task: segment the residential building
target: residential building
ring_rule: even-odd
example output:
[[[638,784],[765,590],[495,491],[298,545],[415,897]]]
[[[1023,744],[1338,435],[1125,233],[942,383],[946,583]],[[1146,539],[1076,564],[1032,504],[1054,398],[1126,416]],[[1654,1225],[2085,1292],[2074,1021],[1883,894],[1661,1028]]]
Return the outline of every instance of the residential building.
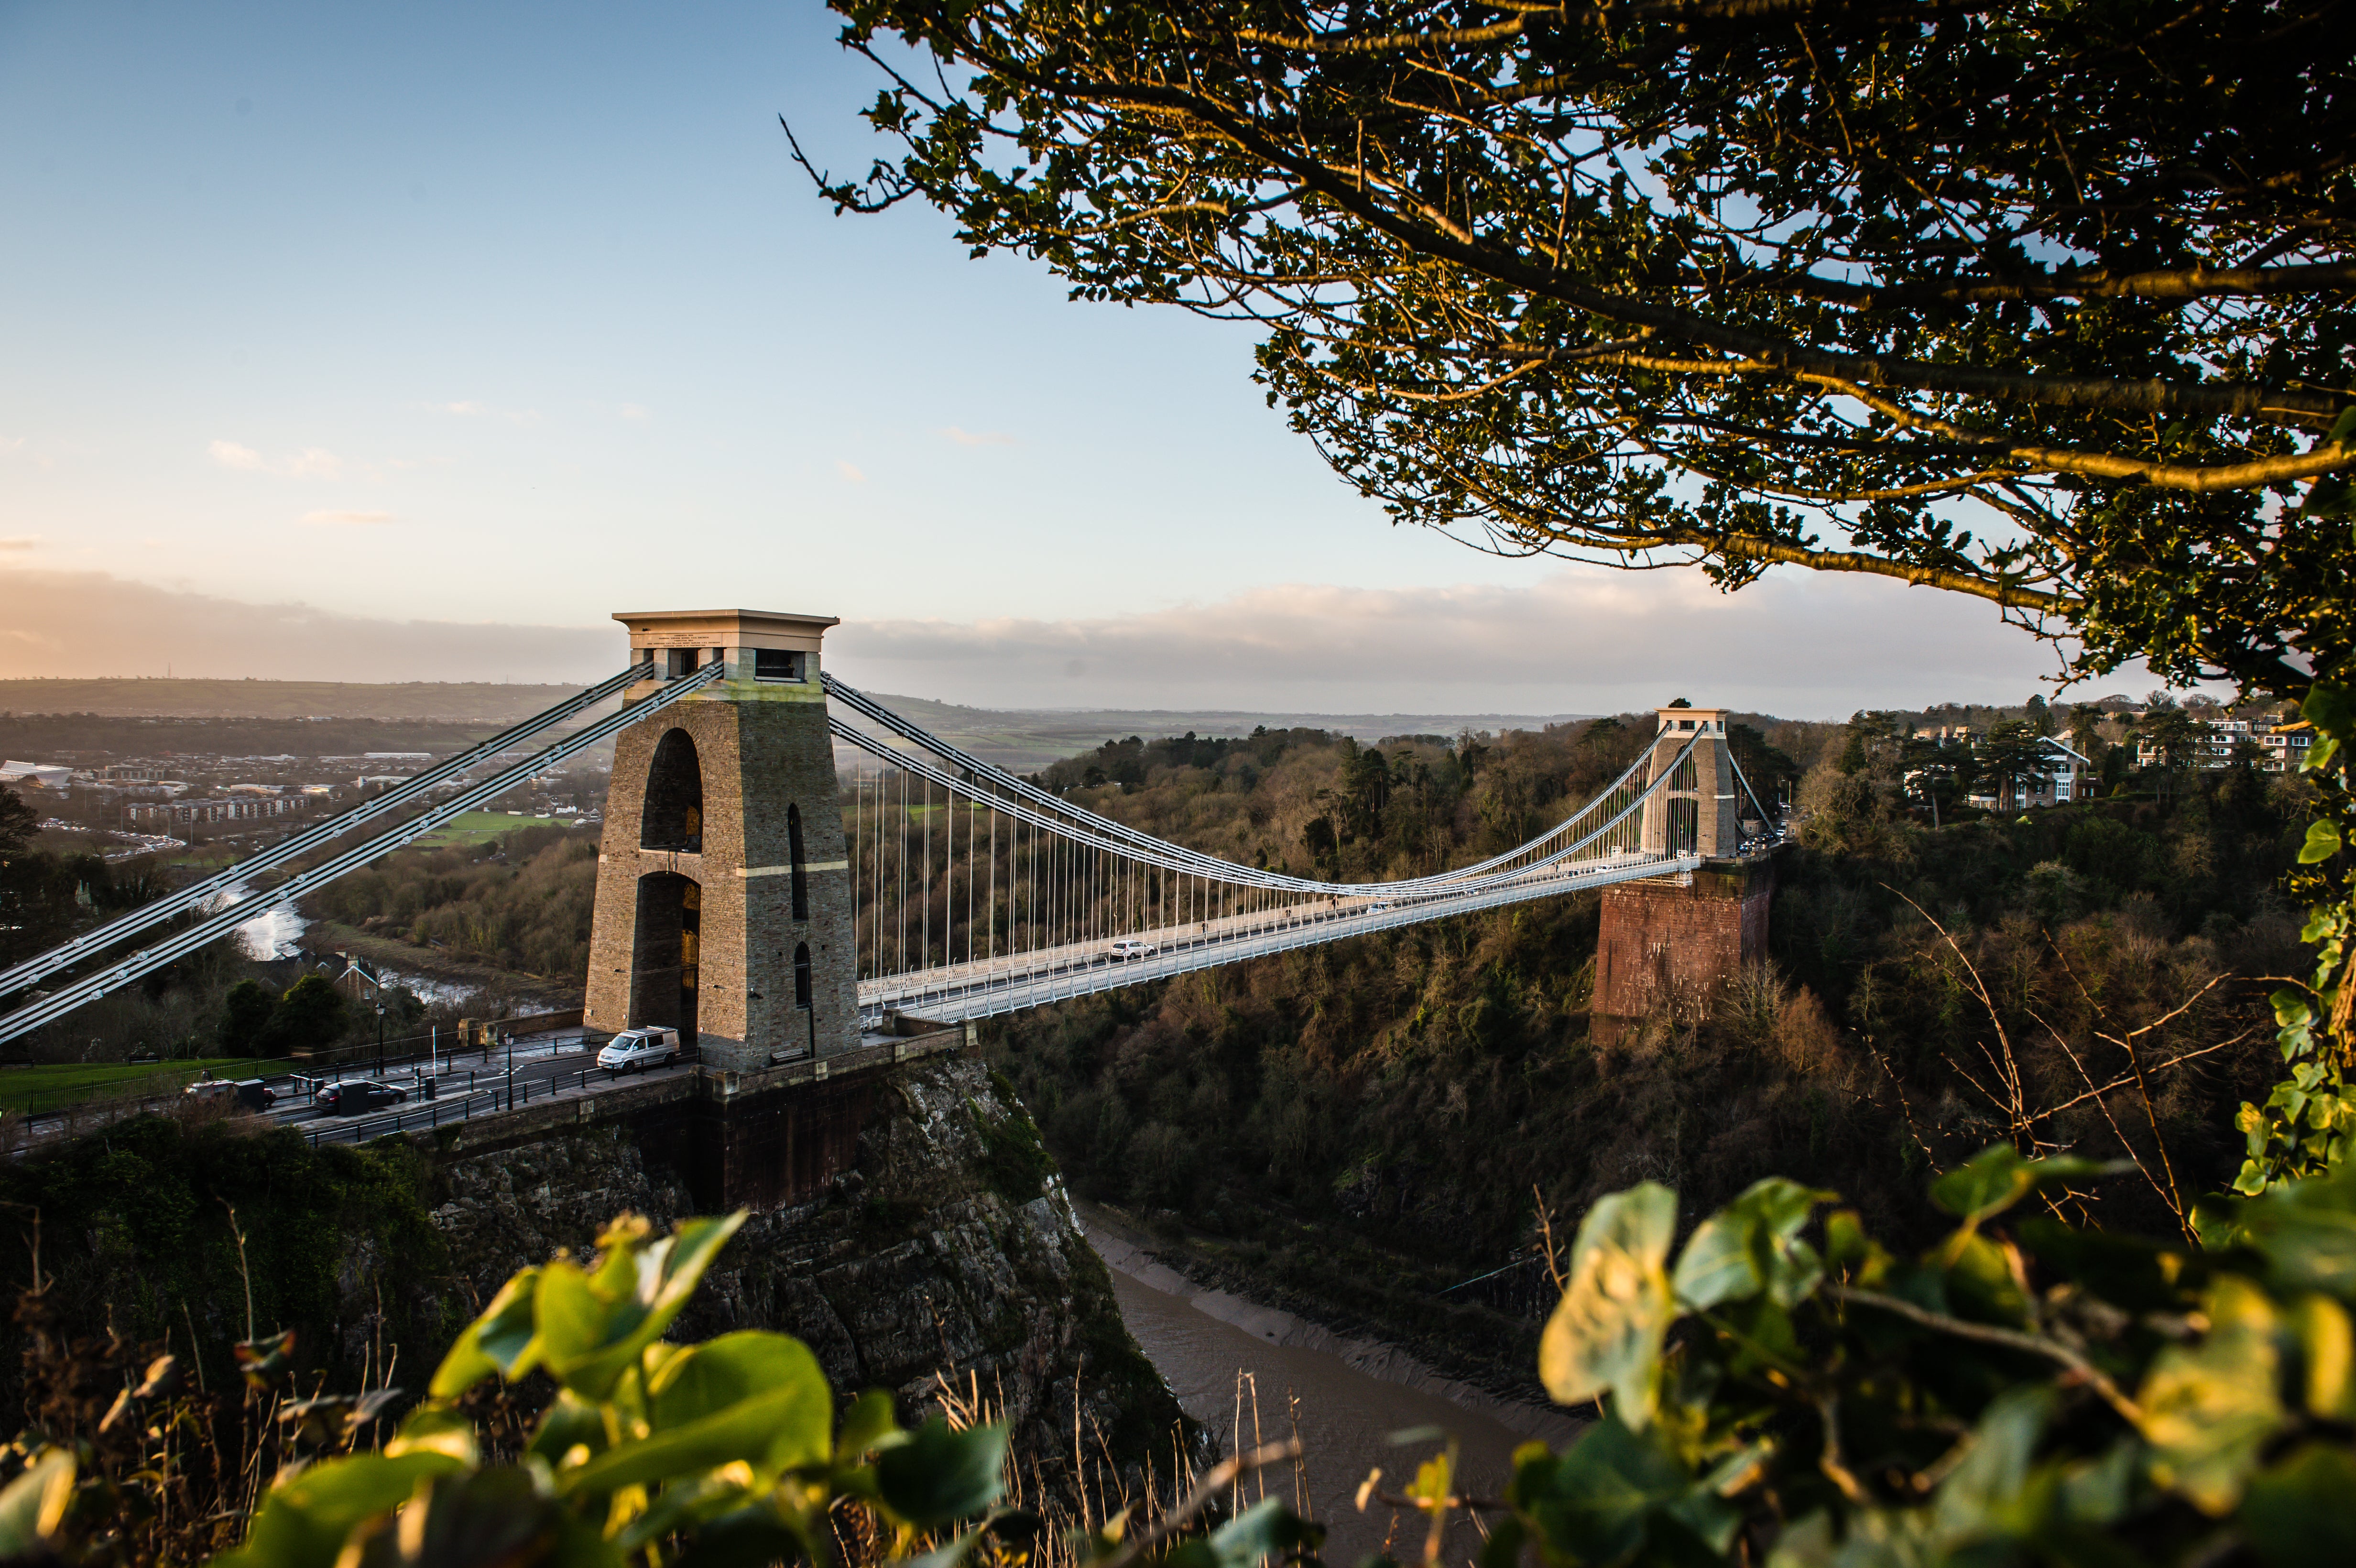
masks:
[[[2205,770],[2222,769],[2231,764],[2235,748],[2244,741],[2258,746],[2264,754],[2255,766],[2267,773],[2297,772],[2315,737],[2312,725],[2303,720],[2280,725],[2267,720],[2228,718],[2198,721],[2202,733],[2193,766]],[[2138,767],[2156,767],[2162,763],[2162,752],[2148,736],[2138,736],[2136,756]]]
[[[276,796],[239,795],[232,797],[132,804],[124,807],[125,825],[134,830],[163,830],[276,818],[305,814],[309,803],[302,795]]]
[[[2057,737],[2040,737],[2040,745],[2048,759],[2042,771],[2010,784],[2002,801],[1995,793],[1967,795],[1965,803],[1986,809],[2025,809],[2093,798],[2098,792],[2100,770],[2091,760]]]

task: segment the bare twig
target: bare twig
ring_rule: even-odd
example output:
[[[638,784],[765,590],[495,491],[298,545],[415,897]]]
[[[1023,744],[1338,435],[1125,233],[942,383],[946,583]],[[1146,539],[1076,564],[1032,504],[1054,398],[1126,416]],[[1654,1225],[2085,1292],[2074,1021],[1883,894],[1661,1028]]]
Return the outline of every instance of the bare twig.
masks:
[[[2144,1413],[2108,1376],[2075,1350],[2057,1341],[1996,1326],[1967,1321],[1923,1308],[1901,1298],[1831,1283],[1825,1288],[1837,1299],[1887,1311],[1935,1330],[2035,1355],[2063,1366],[2096,1391],[2120,1415],[2140,1427]]]
[[[1124,1542],[1120,1550],[1100,1564],[1098,1568],[1126,1568],[1183,1527],[1245,1474],[1267,1466],[1289,1460],[1303,1452],[1299,1441],[1288,1441],[1267,1445],[1248,1454],[1237,1454],[1210,1468],[1185,1499],[1156,1522],[1151,1529]]]

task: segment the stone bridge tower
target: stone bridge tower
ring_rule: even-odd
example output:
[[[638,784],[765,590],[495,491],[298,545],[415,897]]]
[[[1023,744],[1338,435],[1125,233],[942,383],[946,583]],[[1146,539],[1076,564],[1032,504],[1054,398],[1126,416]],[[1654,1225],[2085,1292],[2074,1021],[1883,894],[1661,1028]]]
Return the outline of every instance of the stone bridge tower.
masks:
[[[1596,1040],[1609,1045],[1631,1021],[1664,1006],[1694,1005],[1751,964],[1767,957],[1773,869],[1771,855],[1740,856],[1741,818],[1754,814],[1737,780],[1726,740],[1726,709],[1664,707],[1650,757],[1647,784],[1668,773],[1667,784],[1644,806],[1642,845],[1646,852],[1698,855],[1701,864],[1689,871],[1609,886],[1602,895],[1592,1019]],[[1688,741],[1696,742],[1689,756],[1676,761]]]
[[[715,1068],[748,1070],[847,1051],[860,1041],[846,852],[824,692],[819,680],[821,636],[835,618],[736,610],[616,613],[646,675],[624,694],[634,702],[716,660],[727,665],[724,677],[618,735],[600,851],[584,1017],[588,1027],[608,1032],[640,1025],[675,1026]]]

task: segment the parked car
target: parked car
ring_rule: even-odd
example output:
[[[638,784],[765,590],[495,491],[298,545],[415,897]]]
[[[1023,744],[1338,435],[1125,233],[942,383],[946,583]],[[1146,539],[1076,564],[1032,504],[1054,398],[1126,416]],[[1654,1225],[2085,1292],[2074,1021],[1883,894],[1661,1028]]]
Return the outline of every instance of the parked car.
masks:
[[[595,1063],[611,1076],[669,1064],[679,1058],[680,1045],[677,1029],[663,1028],[639,1028],[617,1033],[599,1052]]]
[[[1127,960],[1152,955],[1159,952],[1154,944],[1139,939],[1119,939],[1110,943],[1106,955],[1112,960]]]
[[[223,1102],[244,1110],[258,1113],[268,1110],[275,1102],[277,1095],[262,1079],[233,1081],[203,1077],[187,1085],[183,1094],[201,1102]]]
[[[317,1091],[315,1101],[323,1115],[360,1115],[404,1104],[409,1096],[406,1091],[372,1080],[350,1080],[323,1087]]]

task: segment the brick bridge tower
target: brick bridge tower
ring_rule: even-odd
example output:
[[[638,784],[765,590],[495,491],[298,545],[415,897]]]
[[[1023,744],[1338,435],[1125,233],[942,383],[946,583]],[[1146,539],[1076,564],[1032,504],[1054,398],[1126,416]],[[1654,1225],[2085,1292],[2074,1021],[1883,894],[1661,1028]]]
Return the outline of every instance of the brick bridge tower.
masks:
[[[1699,854],[1702,865],[1693,871],[1612,885],[1602,895],[1593,1008],[1593,1032],[1605,1044],[1657,1005],[1702,997],[1767,955],[1769,909],[1774,884],[1772,856],[1738,857],[1742,810],[1751,804],[1737,782],[1726,741],[1726,709],[1663,708],[1650,761],[1646,783],[1672,774],[1644,808],[1642,847],[1648,852]],[[1681,764],[1676,760],[1689,740],[1694,749]]]
[[[624,694],[635,701],[715,660],[728,667],[720,679],[618,735],[600,854],[584,1022],[605,1032],[645,1024],[676,1027],[710,1066],[744,1071],[841,1053],[860,1043],[845,848],[825,698],[819,677],[821,636],[835,618],[738,610],[618,613],[645,676]]]

